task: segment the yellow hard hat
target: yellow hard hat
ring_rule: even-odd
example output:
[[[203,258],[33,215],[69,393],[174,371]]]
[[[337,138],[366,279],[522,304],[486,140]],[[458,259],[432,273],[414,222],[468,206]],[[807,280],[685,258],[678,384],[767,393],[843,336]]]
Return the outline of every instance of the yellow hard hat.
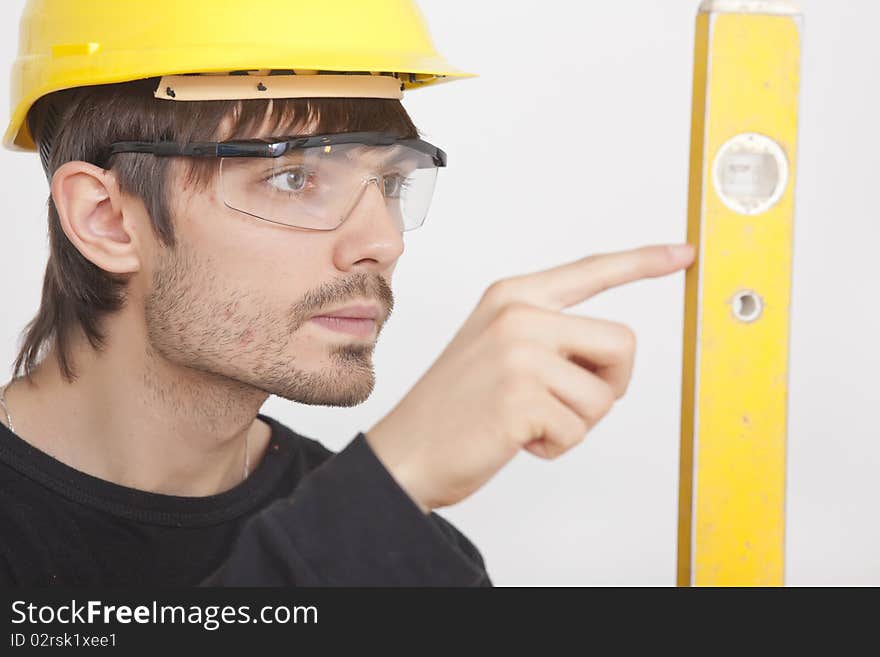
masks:
[[[11,74],[11,119],[2,144],[12,150],[37,150],[24,118],[38,98],[62,89],[173,75],[218,79],[218,74],[281,75],[285,77],[333,73],[366,74],[402,91],[452,79],[475,76],[450,65],[435,49],[420,9],[413,0],[44,0],[28,0],[21,19],[19,53]],[[168,84],[164,86],[167,99],[180,99]],[[218,98],[199,91],[188,99]],[[260,81],[256,87],[265,92],[267,86]]]

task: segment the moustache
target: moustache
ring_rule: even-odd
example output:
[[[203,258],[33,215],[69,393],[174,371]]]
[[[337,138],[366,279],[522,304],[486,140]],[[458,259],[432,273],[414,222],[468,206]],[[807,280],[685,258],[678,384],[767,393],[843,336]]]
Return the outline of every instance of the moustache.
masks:
[[[394,309],[394,295],[389,284],[381,274],[369,274],[365,272],[360,272],[346,278],[329,281],[307,292],[295,305],[291,314],[295,330],[310,318],[321,311],[351,303],[359,303],[365,301],[377,302],[384,312],[377,320],[380,326],[386,322]]]

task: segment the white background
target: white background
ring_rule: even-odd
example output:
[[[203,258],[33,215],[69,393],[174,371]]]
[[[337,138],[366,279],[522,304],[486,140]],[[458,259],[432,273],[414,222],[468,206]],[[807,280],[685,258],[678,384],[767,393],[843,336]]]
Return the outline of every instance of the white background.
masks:
[[[413,92],[404,101],[424,135],[450,153],[427,225],[407,236],[407,249],[394,277],[396,308],[376,350],[377,388],[366,404],[350,409],[307,407],[271,397],[262,410],[336,450],[384,415],[434,361],[491,282],[505,276],[546,268],[593,253],[685,239],[693,34],[697,0],[631,0],[620,2],[421,0],[437,46],[452,63],[481,77]],[[880,213],[877,208],[880,98],[880,6],[870,0],[802,0],[806,23],[795,250],[789,412],[786,553],[786,582],[791,585],[880,585],[880,532],[878,518],[880,324],[877,295]],[[497,585],[674,585],[675,573],[683,274],[610,291],[570,311],[626,322],[638,332],[639,350],[630,392],[576,450],[548,463],[523,452],[473,497],[441,511],[477,544]],[[0,151],[1,210],[0,225],[0,381],[8,380],[21,329],[37,310],[47,250],[45,204],[48,191],[36,155]],[[8,108],[8,72],[17,47],[17,23],[24,0],[4,0],[0,14],[0,107]]]

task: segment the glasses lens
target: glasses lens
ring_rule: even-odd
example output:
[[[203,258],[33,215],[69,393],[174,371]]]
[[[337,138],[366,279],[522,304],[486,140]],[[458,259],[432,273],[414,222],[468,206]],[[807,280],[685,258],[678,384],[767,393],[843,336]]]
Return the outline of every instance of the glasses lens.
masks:
[[[361,199],[369,183],[376,182],[385,200],[387,210],[403,232],[423,225],[432,198],[438,170],[430,156],[403,145],[375,146],[344,144],[293,150],[280,158],[239,157],[221,159],[221,186],[224,202],[228,207],[265,220],[289,226],[320,230],[332,230],[340,225]]]

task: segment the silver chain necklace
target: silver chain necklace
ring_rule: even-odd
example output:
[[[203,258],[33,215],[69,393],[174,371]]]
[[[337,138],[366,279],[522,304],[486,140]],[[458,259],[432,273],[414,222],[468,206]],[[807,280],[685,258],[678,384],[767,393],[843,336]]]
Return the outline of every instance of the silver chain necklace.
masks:
[[[6,391],[13,381],[11,381],[0,389],[0,403],[6,416],[6,420],[10,431],[14,433],[15,431],[6,400]],[[245,442],[245,460],[242,481],[243,481],[248,477],[249,471],[249,453],[248,444],[249,434],[246,434],[244,444]]]

